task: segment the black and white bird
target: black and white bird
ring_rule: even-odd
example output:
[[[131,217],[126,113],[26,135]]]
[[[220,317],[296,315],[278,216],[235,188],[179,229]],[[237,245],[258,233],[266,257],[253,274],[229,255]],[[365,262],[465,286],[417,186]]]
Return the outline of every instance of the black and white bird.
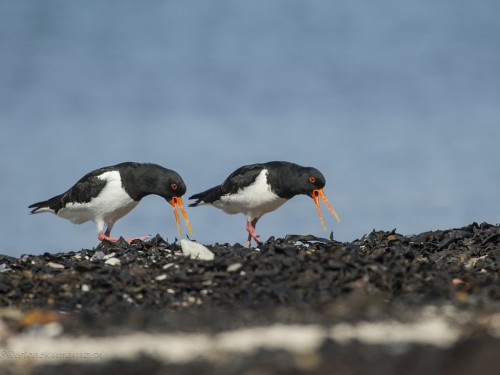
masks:
[[[186,186],[182,178],[177,172],[152,163],[146,163],[124,162],[116,165],[97,169],[85,175],[68,190],[64,193],[44,201],[32,204],[27,208],[33,208],[31,214],[46,212],[51,212],[76,224],[92,221],[97,225],[98,239],[116,242],[119,238],[110,237],[111,230],[116,222],[137,206],[141,199],[148,195],[154,194],[165,198],[173,207],[179,234],[182,238],[178,213],[179,207],[191,234],[190,224],[184,209],[181,196],[186,192]],[[145,236],[134,238],[124,238],[129,243],[135,239],[144,240],[150,236]]]
[[[281,161],[270,162],[243,166],[233,172],[222,184],[192,196],[188,198],[197,200],[188,206],[193,207],[208,204],[220,209],[229,214],[243,213],[247,219],[246,229],[248,233],[247,247],[250,247],[251,238],[259,245],[261,241],[255,230],[257,222],[264,214],[275,210],[294,196],[302,194],[309,196],[314,200],[322,226],[326,230],[322,217],[319,202],[319,196],[336,218],[340,222],[337,214],[328,201],[323,191],[326,182],[322,173],[315,168],[301,166],[293,163]]]

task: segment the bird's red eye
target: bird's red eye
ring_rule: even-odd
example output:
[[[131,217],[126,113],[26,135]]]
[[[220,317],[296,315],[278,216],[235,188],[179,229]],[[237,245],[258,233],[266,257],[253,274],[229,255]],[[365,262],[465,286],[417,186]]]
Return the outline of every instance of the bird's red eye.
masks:
[[[171,187],[174,191],[175,190],[177,189],[177,184],[173,183],[172,182]]]
[[[310,176],[309,179],[309,180],[311,183],[315,183],[316,179],[314,176]]]

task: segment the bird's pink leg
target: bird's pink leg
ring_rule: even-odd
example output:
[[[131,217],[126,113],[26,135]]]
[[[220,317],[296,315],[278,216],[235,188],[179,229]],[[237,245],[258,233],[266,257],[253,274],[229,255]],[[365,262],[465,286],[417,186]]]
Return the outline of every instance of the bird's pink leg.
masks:
[[[119,238],[109,236],[110,232],[110,231],[107,230],[105,234],[101,231],[98,232],[98,237],[99,241],[108,240],[106,241],[113,242],[118,242]],[[130,244],[132,241],[137,240],[143,241],[148,239],[151,236],[142,236],[144,237],[124,238],[126,242]]]
[[[246,229],[249,233],[246,245],[247,248],[249,248],[251,244],[252,237],[257,244],[261,244],[262,243],[259,236],[256,234],[255,229],[256,224],[259,218],[254,218],[253,220],[249,221],[247,221]]]

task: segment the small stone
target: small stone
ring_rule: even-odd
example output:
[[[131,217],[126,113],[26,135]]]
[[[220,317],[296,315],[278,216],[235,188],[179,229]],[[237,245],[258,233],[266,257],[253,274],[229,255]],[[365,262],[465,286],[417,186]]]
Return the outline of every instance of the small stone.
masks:
[[[82,284],[81,288],[82,292],[86,293],[90,291],[91,288],[90,285],[86,284]]]
[[[63,269],[65,268],[64,265],[57,263],[52,262],[48,262],[47,265],[52,268],[57,269]]]
[[[117,258],[113,258],[115,257],[107,259],[104,263],[108,265],[115,266],[119,266],[121,265],[121,261]]]
[[[0,273],[2,273],[7,272],[12,270],[9,266],[8,264],[3,263],[1,264],[0,265]]]
[[[96,251],[92,257],[89,259],[92,261],[97,261],[102,260],[106,257],[105,256],[104,252],[100,251]]]
[[[179,242],[181,242],[181,246],[183,254],[192,259],[205,260],[214,260],[214,255],[209,249],[202,245],[192,241],[183,239]]]
[[[307,248],[310,246],[309,244],[301,241],[298,241],[294,242],[293,246],[298,247],[302,247],[300,246]]]
[[[397,240],[397,236],[395,234],[391,234],[387,236],[387,239],[390,243],[391,241],[395,241]]]
[[[167,275],[165,274],[161,274],[163,275],[160,275],[156,277],[155,278],[156,281],[162,281],[167,279]]]
[[[242,266],[242,264],[240,263],[234,263],[230,265],[227,268],[227,272],[235,272],[239,270]]]

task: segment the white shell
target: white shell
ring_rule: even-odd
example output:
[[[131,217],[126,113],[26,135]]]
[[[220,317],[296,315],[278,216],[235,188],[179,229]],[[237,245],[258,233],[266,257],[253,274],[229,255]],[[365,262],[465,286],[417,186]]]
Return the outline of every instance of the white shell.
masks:
[[[180,241],[183,254],[193,259],[206,260],[214,260],[214,254],[209,249],[202,245],[198,243],[184,239]]]

